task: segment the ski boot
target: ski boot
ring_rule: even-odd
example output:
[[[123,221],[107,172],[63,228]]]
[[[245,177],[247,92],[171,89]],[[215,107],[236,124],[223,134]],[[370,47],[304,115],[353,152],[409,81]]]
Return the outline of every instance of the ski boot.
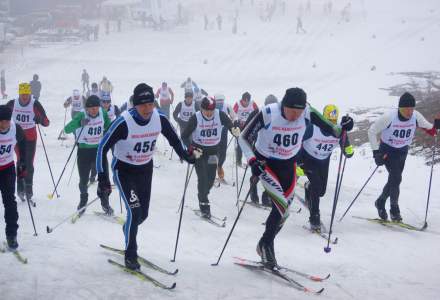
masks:
[[[402,222],[402,218],[400,212],[399,206],[397,205],[391,205],[390,212],[390,217],[393,222]]]
[[[18,248],[18,244],[16,236],[8,236],[6,237],[7,243],[7,245],[9,249],[13,251],[17,249]]]
[[[82,193],[84,194],[80,194],[80,202],[77,208],[77,210],[79,210],[87,205],[88,199],[88,193]],[[80,217],[84,214],[85,210],[84,208],[83,210],[78,213],[79,217]]]
[[[310,230],[316,232],[321,232],[321,227],[320,214],[318,213],[319,214],[314,214],[310,215],[309,219],[310,225]]]
[[[26,201],[26,196],[24,191],[17,191],[17,194],[21,201],[24,202]]]
[[[257,245],[257,249],[256,247],[257,254],[261,257],[261,261],[264,266],[269,269],[273,269],[277,266],[277,262],[275,257],[275,253],[273,243],[270,244],[266,243],[261,239]]]
[[[385,208],[385,202],[380,198],[375,201],[375,207],[376,207],[378,212],[379,218],[383,220],[383,221],[387,221],[388,219],[388,215]]]
[[[210,219],[211,217],[210,206],[209,202],[201,202],[199,203],[201,214],[201,216],[204,218]]]
[[[136,270],[140,270],[140,266],[141,267],[137,259],[137,255],[133,256],[128,256],[126,255],[124,259],[125,265],[125,267],[131,270],[138,271]]]
[[[250,188],[250,197],[252,202],[256,204],[259,204],[259,200],[257,188],[255,184],[252,184]]]

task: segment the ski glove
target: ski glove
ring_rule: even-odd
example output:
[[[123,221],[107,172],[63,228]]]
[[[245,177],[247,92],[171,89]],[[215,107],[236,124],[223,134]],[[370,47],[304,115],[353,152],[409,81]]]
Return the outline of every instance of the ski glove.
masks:
[[[384,165],[387,157],[388,156],[379,150],[374,150],[373,152],[373,156],[375,160],[375,162],[377,166],[381,166]]]
[[[19,162],[17,166],[17,177],[20,179],[24,179],[27,175],[26,165],[24,164],[25,163]]]
[[[264,162],[258,160],[254,157],[250,159],[248,163],[251,168],[251,171],[254,176],[259,177],[264,171]]]
[[[103,198],[108,198],[112,191],[110,181],[104,173],[99,173],[98,176],[98,182],[97,193],[98,197]]]
[[[38,124],[43,124],[43,118],[41,116],[35,115],[34,120],[35,123]]]
[[[232,135],[235,137],[239,137],[241,132],[240,128],[238,127],[233,127],[231,130]]]
[[[85,118],[81,119],[80,123],[82,127],[86,126],[89,122],[89,119],[88,118]]]
[[[435,119],[434,126],[436,130],[440,130],[440,119]]]
[[[353,129],[354,123],[353,119],[350,116],[346,115],[348,116],[343,116],[341,120],[341,126],[343,130],[347,131],[351,131]]]

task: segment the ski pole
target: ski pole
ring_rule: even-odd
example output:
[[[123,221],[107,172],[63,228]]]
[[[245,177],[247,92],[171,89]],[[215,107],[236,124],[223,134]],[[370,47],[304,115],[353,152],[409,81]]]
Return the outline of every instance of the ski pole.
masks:
[[[426,207],[424,223],[422,229],[426,229],[428,225],[427,222],[428,209],[429,205],[431,189],[432,182],[433,172],[435,157],[436,147],[437,143],[438,129],[436,134],[433,147],[432,154],[431,166],[429,183],[427,200]]]
[[[183,214],[184,203],[185,199],[186,192],[189,181],[190,171],[189,173],[190,167],[189,163],[187,166],[187,167],[185,183],[184,189],[181,202],[180,210],[180,214],[178,226],[177,235],[175,244],[174,255],[172,260],[171,261],[171,262],[175,262],[179,238],[180,236],[180,232]],[[194,165],[191,170],[191,172],[194,167]]]
[[[329,253],[331,250],[330,243],[334,218],[337,204],[339,194],[338,192],[340,184],[341,170],[342,163],[343,159],[343,151],[342,147],[346,144],[345,143],[347,137],[347,133],[344,129],[342,132],[342,144],[340,156],[339,161],[337,177],[335,190],[333,204],[331,219],[328,236],[327,242],[327,246],[325,247],[324,248],[324,252]]]
[[[75,157],[75,158],[74,162],[72,166],[72,168],[67,184],[69,186],[71,181],[71,177],[72,178],[76,163],[78,156],[77,154]]]
[[[235,164],[235,173],[236,189],[237,201],[238,204],[239,200],[239,192],[238,181],[237,183],[238,179],[238,167],[236,162]],[[236,137],[236,143],[238,147],[238,140]]]
[[[339,220],[340,223],[345,216],[351,207],[357,199],[363,190],[375,173],[379,167],[380,166],[376,166],[376,167],[365,183],[360,190],[348,207],[342,216]]]
[[[345,172],[346,160],[347,159],[344,155],[343,166],[341,176],[340,182],[338,186],[338,194],[337,196],[339,200],[339,195],[342,184],[343,177]]]
[[[189,183],[189,181],[191,177],[192,173],[194,169],[194,167],[192,167],[190,171],[189,176],[187,179],[187,181],[185,181],[185,185],[188,185]],[[183,207],[182,204],[183,197],[181,201],[179,204],[178,211],[177,209],[176,213],[179,213],[181,209]]]
[[[53,196],[56,190],[65,171],[67,165],[70,160],[74,150],[75,150],[76,147],[79,139],[81,135],[84,128],[85,127],[81,127],[81,129],[79,133],[77,138],[76,138],[74,146],[73,146],[71,151],[69,155],[65,165],[64,166],[59,178],[55,186],[54,191],[50,194],[48,196],[49,199],[53,199]]]
[[[34,231],[34,236],[35,236],[39,235],[37,233],[35,224],[33,215],[31,207],[29,198],[27,197],[26,197],[29,210],[30,214],[33,227]]]
[[[43,148],[45,155],[48,167],[50,172],[51,178],[52,181],[55,188],[55,192],[58,199],[59,197],[59,195],[56,189],[53,174],[49,160],[46,149],[45,145],[41,132],[39,124],[37,124],[37,128],[39,132],[39,134],[43,147]]]
[[[239,191],[238,195],[238,199],[240,197],[244,182],[248,168],[248,165],[246,165],[246,166],[243,177],[242,178]],[[237,208],[239,205],[239,201],[237,201],[236,204]]]
[[[59,223],[53,227],[46,226],[46,229],[47,233],[51,233],[52,232],[58,227],[74,217],[76,215],[82,212],[93,203],[100,199],[97,195],[97,197],[91,201],[85,206],[79,209],[74,213],[70,215],[64,219]]]
[[[224,245],[216,263],[211,264],[211,266],[218,266],[219,263],[226,247],[234,230],[240,216],[247,201],[249,197],[251,189],[250,188],[241,207],[240,208],[240,209],[237,216],[231,229]],[[255,184],[257,183],[253,183],[251,184]]]
[[[120,207],[121,215],[123,212],[122,207],[122,203],[121,194],[119,194],[120,203]]]
[[[67,110],[67,106],[65,109],[64,120],[63,125],[63,129],[61,130],[59,135],[58,137],[59,141],[60,139],[64,140],[64,137],[61,136],[64,136],[64,128],[66,124],[66,118]]]

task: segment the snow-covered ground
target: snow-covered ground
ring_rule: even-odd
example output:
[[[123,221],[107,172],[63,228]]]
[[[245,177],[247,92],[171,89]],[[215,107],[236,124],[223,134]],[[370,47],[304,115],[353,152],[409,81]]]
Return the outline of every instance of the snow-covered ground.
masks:
[[[29,81],[34,73],[38,73],[44,86],[41,99],[51,121],[43,136],[55,176],[59,176],[71,149],[63,146],[56,138],[62,127],[64,115],[62,104],[74,88],[80,88],[80,72],[86,67],[94,82],[106,75],[115,86],[113,100],[120,105],[129,97],[134,86],[143,81],[157,87],[164,79],[176,91],[178,101],[182,99],[182,91],[178,86],[189,76],[210,93],[223,92],[231,104],[248,89],[260,106],[269,92],[281,97],[286,88],[296,86],[304,88],[312,105],[319,109],[329,102],[337,104],[343,112],[356,107],[396,107],[397,100],[379,88],[399,83],[402,78],[387,75],[391,72],[438,70],[440,66],[438,53],[440,26],[440,6],[437,0],[412,1],[408,0],[352,1],[352,22],[338,24],[340,10],[346,1],[334,1],[334,17],[322,16],[322,1],[312,1],[312,15],[303,18],[306,35],[296,35],[296,8],[299,1],[288,1],[287,16],[276,15],[271,23],[260,23],[255,11],[240,11],[239,35],[231,35],[231,24],[225,21],[225,31],[203,31],[203,14],[196,14],[195,23],[166,32],[155,32],[131,26],[122,32],[100,37],[100,42],[40,49],[25,49],[24,56],[0,56],[7,73],[9,96],[15,97],[15,86],[21,81]],[[123,239],[121,227],[92,215],[101,209],[97,203],[74,225],[67,223],[47,235],[45,225],[52,226],[73,212],[79,201],[77,167],[68,186],[73,159],[69,164],[60,186],[60,199],[47,200],[52,184],[40,142],[37,149],[34,190],[38,206],[33,210],[39,236],[34,238],[27,205],[19,202],[20,225],[18,239],[22,253],[30,262],[26,265],[19,264],[11,254],[0,254],[0,299],[155,299],[302,299],[306,296],[276,279],[237,267],[232,262],[233,255],[256,259],[255,246],[262,232],[267,212],[246,206],[218,268],[210,266],[217,258],[237,213],[235,187],[213,188],[210,196],[213,214],[229,217],[226,228],[217,228],[201,220],[190,211],[197,207],[196,176],[192,177],[188,189],[177,262],[171,263],[178,220],[177,209],[182,196],[186,167],[175,158],[169,161],[169,153],[156,155],[152,195],[149,217],[141,227],[138,235],[139,253],[168,268],[179,267],[179,273],[174,279],[146,269],[146,273],[168,282],[177,281],[176,291],[163,291],[118,270],[106,262],[107,258],[121,259],[99,248],[100,243],[123,248]],[[298,277],[299,281],[311,287],[326,287],[322,297],[329,299],[438,299],[440,276],[440,214],[438,172],[435,169],[427,232],[392,230],[356,219],[351,216],[376,217],[374,202],[386,180],[387,172],[377,173],[343,222],[336,222],[334,230],[340,241],[329,254],[324,253],[325,241],[301,228],[307,221],[308,213],[292,214],[276,240],[277,258],[280,264],[316,274],[332,274],[327,283],[317,284]],[[413,224],[423,224],[429,174],[422,158],[408,157],[401,189],[400,205],[404,221]],[[336,218],[340,216],[375,167],[369,147],[365,146],[348,162]],[[336,152],[332,161],[327,195],[321,201],[322,220],[328,227],[336,178],[337,158]],[[230,151],[226,165],[226,178],[232,182],[234,152]],[[119,197],[116,191],[111,194],[111,204],[119,214]],[[162,139],[158,148],[163,152],[167,147]],[[70,146],[73,142],[72,137],[64,143]],[[95,194],[93,186],[90,192],[92,199]]]

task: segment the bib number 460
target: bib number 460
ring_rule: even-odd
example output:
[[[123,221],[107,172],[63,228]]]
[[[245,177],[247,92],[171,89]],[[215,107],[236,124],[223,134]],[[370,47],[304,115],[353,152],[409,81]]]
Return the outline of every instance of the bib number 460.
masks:
[[[274,143],[278,146],[288,147],[292,145],[296,145],[298,141],[298,133],[296,133],[292,135],[285,135],[277,134],[274,136],[273,143]]]
[[[149,151],[153,151],[156,143],[156,140],[155,140],[151,142],[150,141],[146,141],[142,143],[140,142],[136,143],[133,150],[138,153],[143,152],[141,153],[146,153]]]

